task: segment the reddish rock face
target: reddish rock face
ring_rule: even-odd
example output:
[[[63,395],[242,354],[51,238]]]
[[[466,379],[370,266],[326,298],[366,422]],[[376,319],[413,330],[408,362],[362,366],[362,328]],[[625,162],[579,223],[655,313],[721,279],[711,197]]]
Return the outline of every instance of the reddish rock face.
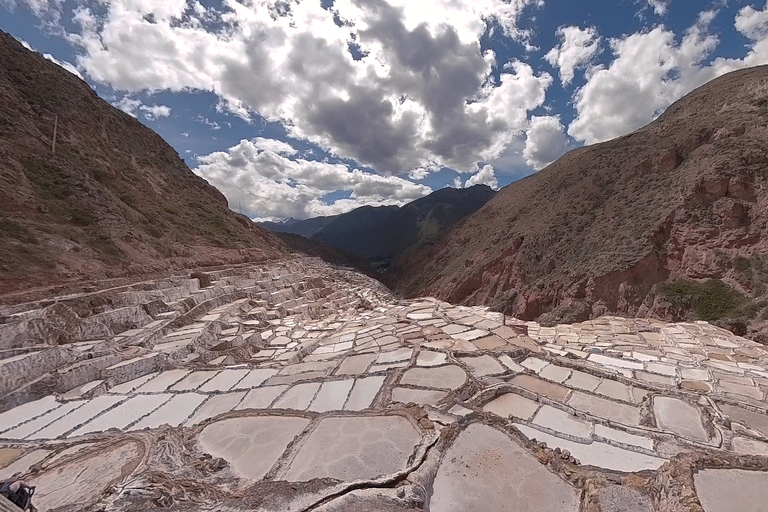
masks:
[[[430,295],[454,302],[488,305],[524,319],[539,318],[543,321],[577,321],[612,311],[627,315],[650,314],[670,319],[691,314],[668,305],[654,304],[655,285],[673,278],[721,279],[743,293],[756,295],[752,285],[739,277],[735,258],[768,253],[768,120],[764,105],[768,86],[768,66],[730,73],[702,87],[672,105],[665,114],[645,128],[612,141],[574,150],[543,170],[503,189],[488,204],[435,244],[410,250],[393,264],[388,280],[395,290],[409,296]]]

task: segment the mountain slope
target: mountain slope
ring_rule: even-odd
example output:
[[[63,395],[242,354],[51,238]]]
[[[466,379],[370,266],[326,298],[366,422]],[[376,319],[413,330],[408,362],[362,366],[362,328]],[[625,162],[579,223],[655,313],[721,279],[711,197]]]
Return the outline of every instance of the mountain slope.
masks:
[[[12,37],[0,31],[0,289],[6,293],[38,286],[48,286],[77,281],[143,274],[190,267],[259,260],[284,255],[286,247],[278,239],[243,216],[231,212],[223,195],[193,173],[162,138],[133,118],[99,99],[86,83],[35,53],[28,51]],[[51,146],[55,115],[58,119],[55,154]]]
[[[707,297],[695,282],[708,279],[723,285],[735,299],[720,305],[720,316],[739,315],[738,306],[751,301],[752,311],[742,312],[747,319],[760,309],[768,263],[761,260],[768,247],[768,79],[768,66],[728,73],[693,92],[671,106],[662,116],[646,127],[624,137],[572,151],[540,172],[510,185],[438,242],[409,251],[396,261],[388,277],[391,286],[405,295],[433,295],[455,303],[486,304],[525,319],[579,320],[607,312],[694,318],[696,305]],[[676,283],[678,293],[672,287],[658,283]]]

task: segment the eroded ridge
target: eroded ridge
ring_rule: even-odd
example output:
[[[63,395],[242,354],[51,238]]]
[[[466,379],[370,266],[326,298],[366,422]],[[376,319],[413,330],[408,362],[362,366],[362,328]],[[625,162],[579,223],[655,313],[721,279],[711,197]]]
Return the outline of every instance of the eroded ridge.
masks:
[[[760,345],[703,322],[678,324],[611,317],[547,328],[475,307],[455,306],[432,299],[398,301],[379,283],[359,274],[311,259],[299,259],[266,266],[234,268],[193,279],[180,277],[5,309],[0,331],[4,358],[1,362],[0,477],[22,476],[38,486],[37,504],[40,510],[143,510],[160,507],[176,510],[273,511],[448,510],[667,510],[719,512],[741,483],[761,494],[768,474],[768,420],[765,391],[768,384],[768,352]],[[760,496],[749,496],[750,503],[765,503]]]

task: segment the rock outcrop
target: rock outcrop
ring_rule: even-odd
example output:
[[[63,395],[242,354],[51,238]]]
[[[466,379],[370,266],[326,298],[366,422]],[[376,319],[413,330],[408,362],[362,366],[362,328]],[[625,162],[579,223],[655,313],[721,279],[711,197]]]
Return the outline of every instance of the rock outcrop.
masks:
[[[648,315],[671,320],[732,317],[754,325],[766,304],[761,299],[766,292],[763,257],[768,245],[768,66],[733,72],[708,83],[675,103],[653,123],[633,133],[608,142],[574,150],[540,172],[504,188],[492,200],[438,242],[409,251],[397,259],[387,279],[394,289],[408,296],[432,295],[457,304],[484,304],[524,319],[540,318],[544,323],[585,320],[611,311],[627,316]],[[706,290],[720,286],[729,292],[722,303],[723,294],[708,294]]]

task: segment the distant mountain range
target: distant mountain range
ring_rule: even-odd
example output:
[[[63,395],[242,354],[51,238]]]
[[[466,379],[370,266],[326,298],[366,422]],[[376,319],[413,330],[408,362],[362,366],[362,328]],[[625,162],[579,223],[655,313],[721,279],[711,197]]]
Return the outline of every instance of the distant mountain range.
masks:
[[[294,233],[350,252],[376,262],[388,262],[412,246],[438,239],[457,223],[483,206],[496,193],[487,185],[476,185],[465,189],[443,188],[403,206],[383,206],[377,207],[365,206],[337,216],[321,217],[298,221],[291,219],[280,223],[266,222],[260,225],[276,232]]]

